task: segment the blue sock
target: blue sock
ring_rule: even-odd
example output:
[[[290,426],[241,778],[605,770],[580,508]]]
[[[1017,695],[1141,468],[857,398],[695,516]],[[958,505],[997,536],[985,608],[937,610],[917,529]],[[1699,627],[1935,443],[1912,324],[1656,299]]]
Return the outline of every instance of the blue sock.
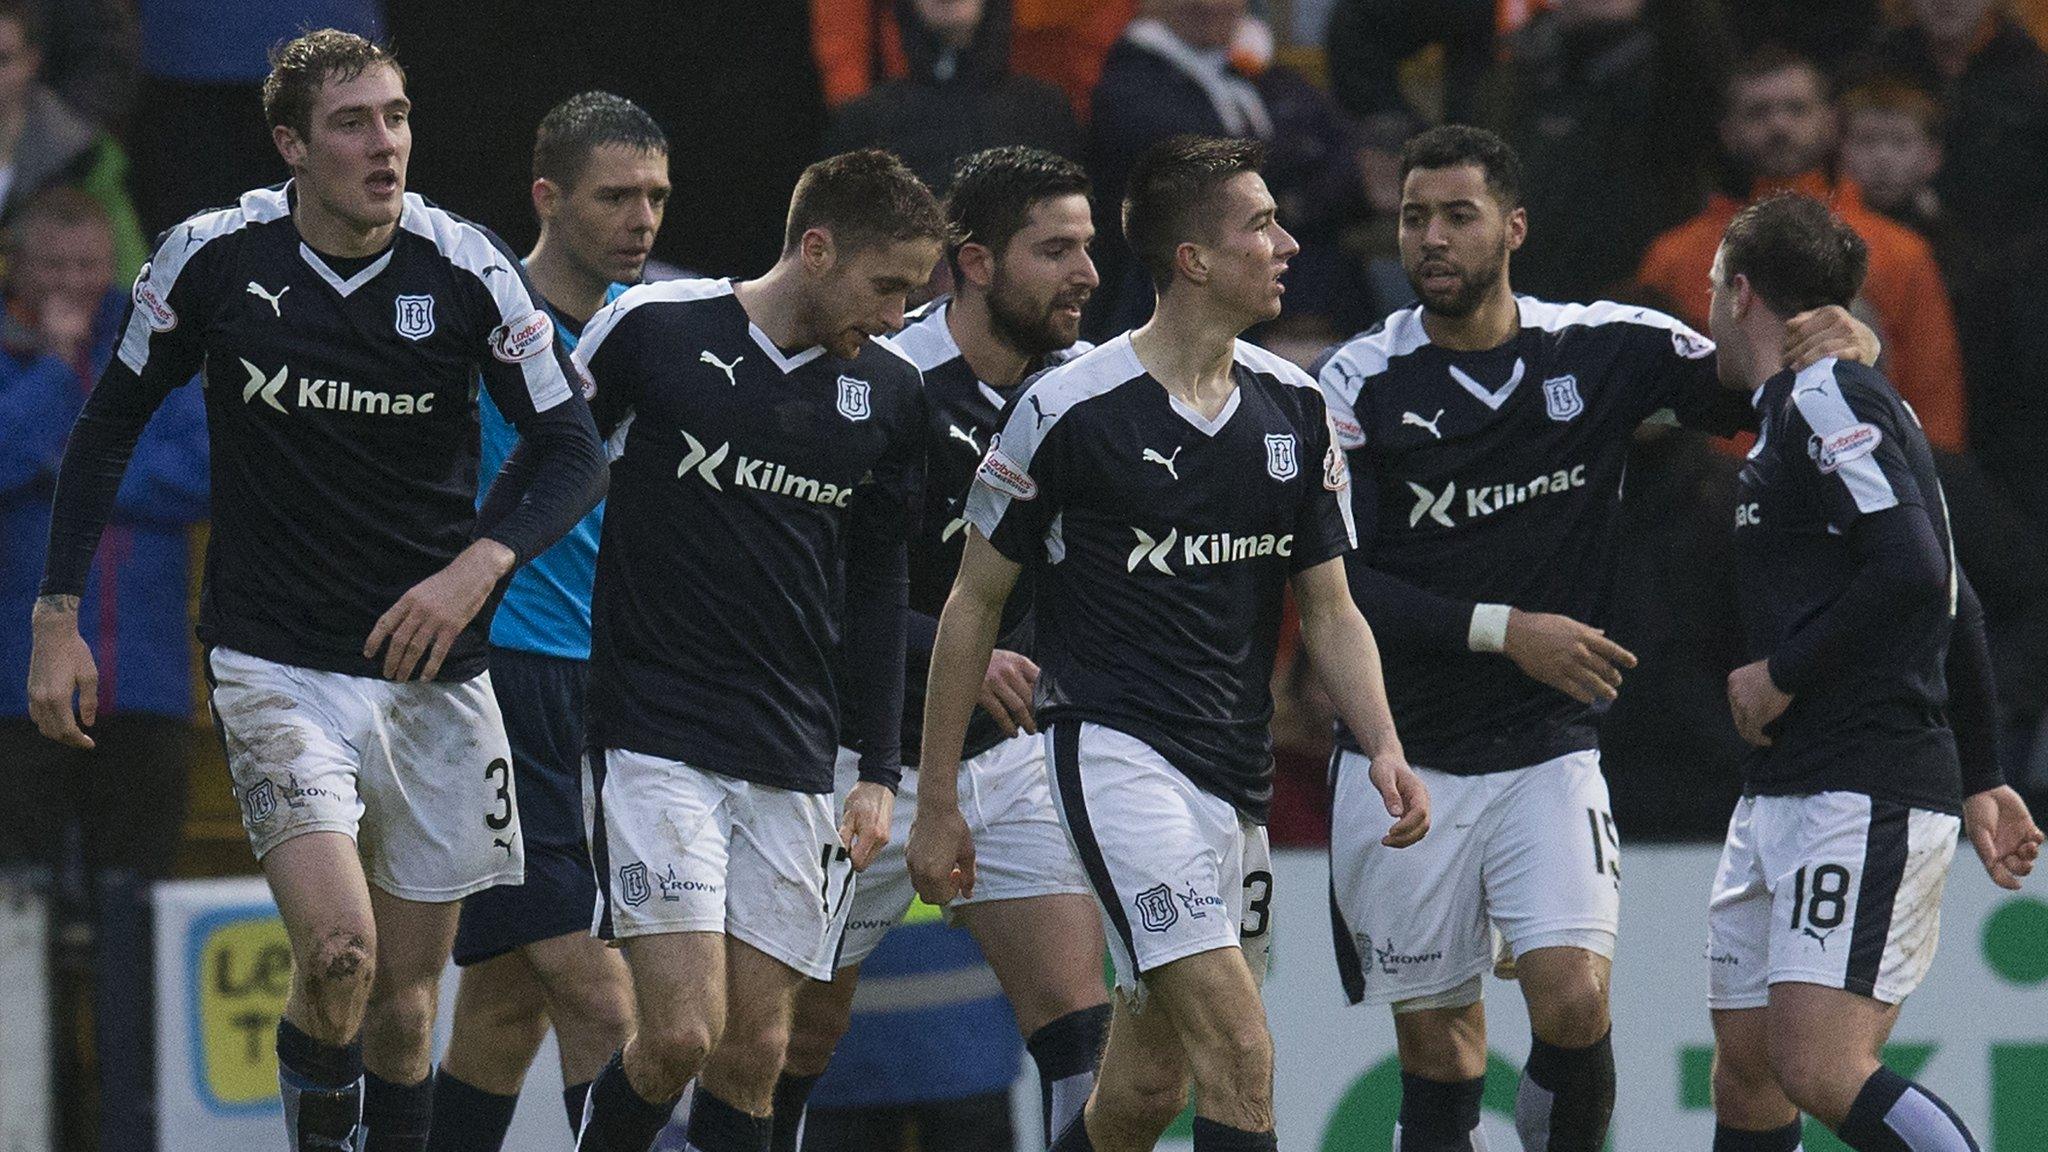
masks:
[[[1534,1037],[1515,1105],[1516,1127],[1525,1148],[1540,1152],[1599,1152],[1605,1141],[1615,1101],[1616,1081],[1610,1033],[1584,1048],[1566,1049]]]
[[[1044,1025],[1027,1039],[1027,1048],[1038,1069],[1041,1088],[1042,1116],[1047,1133],[1058,1133],[1082,1111],[1093,1086],[1096,1070],[1106,1037],[1111,1011],[1107,1003],[1073,1011]]]
[[[770,1146],[772,1117],[754,1117],[713,1095],[699,1082],[692,1103],[688,1127],[688,1144],[698,1152],[769,1152]]]
[[[1196,1152],[1277,1152],[1276,1134],[1270,1129],[1254,1132],[1231,1127],[1198,1115],[1193,1120],[1193,1144]]]
[[[819,1075],[799,1076],[785,1072],[779,1078],[774,1091],[771,1123],[772,1129],[770,1152],[797,1152],[801,1143],[808,1098],[819,1079]]]
[[[448,1073],[444,1066],[436,1073],[433,1097],[433,1120],[427,1144],[427,1152],[500,1152],[516,1109],[517,1096],[487,1092]]]
[[[675,1105],[675,1100],[649,1101],[641,1097],[632,1087],[624,1071],[621,1052],[615,1054],[593,1082],[590,1091],[589,1122],[582,1128],[577,1145],[578,1152],[646,1152],[667,1121]]]

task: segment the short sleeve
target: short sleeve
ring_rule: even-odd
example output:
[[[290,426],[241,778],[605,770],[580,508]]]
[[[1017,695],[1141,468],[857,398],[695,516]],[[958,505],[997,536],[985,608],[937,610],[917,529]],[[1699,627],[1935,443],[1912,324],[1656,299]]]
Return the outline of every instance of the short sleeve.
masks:
[[[1316,378],[1328,416],[1333,442],[1343,451],[1355,450],[1366,446],[1366,436],[1359,410],[1366,380],[1365,375],[1339,348],[1319,365]]]
[[[1051,414],[1041,421],[1040,388],[1035,384],[1024,389],[1009,406],[975,476],[966,503],[965,518],[1008,559],[1026,566],[1046,556],[1046,542],[1061,508],[1063,446],[1071,435],[1071,424]]]
[[[641,373],[637,370],[637,352],[649,314],[636,311],[636,290],[629,290],[597,311],[586,324],[572,359],[574,368],[588,391],[593,417],[601,433],[610,437],[625,421],[635,406]],[[619,446],[613,445],[611,455],[616,458]]]
[[[1902,432],[1891,407],[1859,385],[1844,386],[1830,375],[1817,374],[1817,379],[1796,382],[1791,397],[1797,413],[1792,430],[1803,433],[1804,451],[1789,443],[1783,450],[1798,468],[1800,458],[1818,483],[1818,490],[1832,526],[1845,533],[1858,517],[1903,505],[1922,505],[1922,498],[1901,441]]]
[[[217,292],[218,269],[226,241],[198,239],[189,222],[167,231],[132,285],[130,308],[121,327],[116,360],[139,378],[150,395],[159,399],[191,378],[202,367],[205,351],[203,338]]]
[[[1303,487],[1303,498],[1297,513],[1291,570],[1298,572],[1354,550],[1358,541],[1353,515],[1347,452],[1338,442],[1334,419],[1314,393],[1307,393],[1304,407],[1303,435],[1308,459],[1319,461],[1317,472]]]
[[[572,398],[572,369],[556,337],[552,316],[542,307],[521,263],[490,232],[478,229],[488,246],[482,267],[475,267],[468,247],[457,250],[471,262],[466,267],[478,282],[478,328],[485,346],[477,351],[482,380],[498,410],[515,426]]]

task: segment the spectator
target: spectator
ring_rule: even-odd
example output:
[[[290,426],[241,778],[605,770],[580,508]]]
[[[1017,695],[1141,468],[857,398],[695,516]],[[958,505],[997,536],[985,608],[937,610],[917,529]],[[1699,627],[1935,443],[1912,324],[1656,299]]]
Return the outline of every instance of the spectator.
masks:
[[[231,203],[246,190],[283,180],[288,176],[268,133],[256,130],[262,123],[260,84],[269,71],[268,50],[308,29],[332,27],[376,38],[383,27],[382,0],[152,0],[140,5],[143,76],[131,140],[135,151],[136,185],[142,218],[152,233],[168,228],[192,214]]]
[[[1722,0],[1728,23],[1745,51],[1772,44],[1781,45],[1814,59],[1833,75],[1859,55],[1868,51],[1884,28],[1881,0]]]
[[[2037,220],[2048,207],[2048,53],[1990,0],[1908,0],[1908,24],[1881,42],[1870,68],[1904,78],[1936,95],[1949,115],[1944,134],[1945,159],[1934,186],[1962,224],[1986,243],[2010,236],[2012,220]]]
[[[1088,146],[1089,169],[1096,182],[1097,265],[1104,285],[1091,302],[1084,332],[1105,336],[1137,326],[1151,313],[1154,288],[1122,243],[1120,208],[1131,165],[1150,145],[1179,134],[1257,138],[1272,143],[1264,176],[1287,228],[1302,241],[1303,253],[1288,276],[1290,325],[1328,315],[1338,302],[1358,295],[1346,290],[1337,233],[1344,219],[1364,197],[1359,138],[1333,102],[1294,71],[1272,66],[1272,33],[1263,23],[1247,18],[1247,0],[1147,0],[1104,64]]]
[[[1836,127],[1825,78],[1810,60],[1767,47],[1737,66],[1729,85],[1719,134],[1731,166],[1731,191],[1713,194],[1703,212],[1654,240],[1637,271],[1640,284],[1671,299],[1686,322],[1704,326],[1708,303],[1709,271],[1724,228],[1747,201],[1787,187],[1827,200],[1869,245],[1869,269],[1863,292],[1885,345],[1887,374],[1919,415],[1931,443],[1954,452],[1963,448],[1966,417],[1960,353],[1947,291],[1928,243],[1912,230],[1867,208],[1854,180],[1830,178],[1826,167],[1834,147]]]
[[[1138,0],[1020,0],[1014,5],[1011,65],[1016,73],[1053,83],[1063,90],[1075,113],[1085,121],[1105,55],[1138,9]],[[903,78],[910,72],[897,21],[895,0],[811,0],[811,22],[813,53],[828,104],[836,107],[854,99],[882,81]]]
[[[44,30],[43,77],[51,89],[82,117],[100,127],[117,131],[126,121],[133,108],[140,63],[140,38],[133,4],[127,0],[31,0],[29,8]]]
[[[1481,82],[1494,63],[1498,14],[1496,0],[1450,0],[1420,5],[1408,0],[1337,0],[1331,10],[1325,37],[1331,90],[1340,104],[1352,114],[1368,121],[1376,134],[1385,133],[1398,142],[1428,126],[1431,121],[1468,122],[1474,118]],[[1425,110],[1403,92],[1401,72],[1405,60],[1430,47],[1442,49],[1439,107]]]
[[[10,225],[41,190],[59,184],[78,184],[89,190],[105,208],[114,230],[115,274],[125,281],[136,275],[146,257],[145,240],[125,190],[127,160],[114,140],[76,113],[40,81],[45,41],[37,11],[25,0],[0,0],[0,226]]]
[[[1629,282],[1641,252],[1659,233],[1687,219],[1710,184],[1697,143],[1712,136],[1711,110],[1724,69],[1723,29],[1689,0],[1560,0],[1553,9],[1537,16],[1506,44],[1507,60],[1490,86],[1484,117],[1519,151],[1526,166],[1531,239],[1515,256],[1517,285],[1546,298],[1582,301],[1613,295]]]
[[[836,110],[820,151],[826,156],[873,145],[896,151],[922,180],[942,193],[958,158],[986,148],[1024,143],[1077,159],[1080,133],[1064,95],[1048,82],[1011,74],[1009,66],[1011,25],[1009,0],[896,0],[897,18],[910,71],[905,79],[886,82]]]
[[[123,873],[146,881],[168,873],[182,836],[192,724],[191,645],[188,623],[188,527],[207,513],[207,443],[198,387],[179,388],[143,433],[81,605],[79,620],[100,668],[89,752],[46,741],[27,717],[28,619],[40,582],[49,533],[53,490],[62,448],[92,384],[114,351],[127,302],[114,280],[114,226],[99,201],[82,191],[59,186],[26,205],[12,228],[0,335],[0,583],[0,772],[7,816],[0,823],[0,865],[39,865],[58,876],[56,913],[66,926],[95,924],[96,897]],[[91,1018],[74,998],[57,1004],[63,1147],[93,1147],[92,1084],[80,1081],[77,1039]],[[147,973],[112,963],[101,967],[101,988],[141,997]],[[79,966],[79,935],[66,930],[60,968]],[[101,1073],[113,1075],[112,1036],[100,1037]]]

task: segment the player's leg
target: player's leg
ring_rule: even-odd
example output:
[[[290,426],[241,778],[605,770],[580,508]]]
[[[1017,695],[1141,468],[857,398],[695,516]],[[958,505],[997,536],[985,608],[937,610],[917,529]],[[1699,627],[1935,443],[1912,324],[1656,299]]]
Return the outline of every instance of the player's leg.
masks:
[[[796,996],[805,974],[739,938],[727,937],[728,1019],[722,1038],[700,1072],[690,1111],[688,1138],[696,1152],[764,1152],[771,1144],[775,1090],[788,1046]]]
[[[352,838],[340,833],[316,830],[278,843],[262,855],[262,865],[293,950],[292,984],[276,1035],[280,1087],[292,1149],[357,1148],[362,1115],[363,1051],[359,1034],[374,974],[377,941],[370,896]]]
[[[572,1131],[578,1126],[590,1085],[614,1051],[618,1051],[633,1031],[634,1017],[631,978],[622,955],[584,930],[527,945],[520,950],[543,991],[547,1019],[554,1025],[564,1086],[564,1101]]]
[[[439,981],[452,947],[460,904],[407,900],[372,886],[370,898],[377,930],[376,969],[362,1028],[365,1075],[363,1122],[368,1134],[365,1152],[423,1152],[432,1114],[432,1030],[437,1008]]]
[[[1431,795],[1432,833],[1421,842],[1397,851],[1378,843],[1394,823],[1368,778],[1370,761],[1356,752],[1337,752],[1332,759],[1333,811],[1331,853],[1333,926],[1339,973],[1350,1002],[1391,1006],[1403,1079],[1395,1152],[1467,1152],[1484,1147],[1478,1124],[1486,1061],[1486,1036],[1481,979],[1494,956],[1482,885],[1483,818],[1495,785],[1491,776],[1464,777],[1420,768]]]
[[[668,1119],[692,1077],[696,1076],[721,1036],[726,1020],[726,947],[722,932],[691,931],[634,936],[624,946],[634,991],[636,1030],[619,1053],[615,1053],[593,1081],[577,1148],[581,1152],[645,1152]]]
[[[370,704],[355,740],[361,756],[360,784],[365,810],[360,845],[379,927],[378,971],[364,1028],[366,1072],[364,1114],[371,1152],[412,1152],[424,1148],[432,1116],[431,1037],[440,980],[455,941],[462,899],[500,884],[520,884],[526,874],[509,744],[489,673],[461,682],[361,680],[359,689]]]
[[[1082,1115],[1071,1120],[1053,1141],[1052,1152],[1121,1152],[1152,1149],[1161,1135],[1188,1103],[1188,1068],[1177,1027],[1170,1014],[1149,1003],[1140,1011],[1136,997],[1122,994],[1115,1002],[1094,1089]]]
[[[1709,912],[1709,999],[1716,1039],[1712,1086],[1716,1121],[1714,1152],[1796,1152],[1802,1143],[1799,1111],[1782,1093],[1770,1060],[1766,1006],[1770,995],[1767,983],[1772,910],[1771,875],[1762,851],[1778,815],[1768,798],[1741,799],[1732,815],[1712,891]]]
[[[809,1094],[826,1069],[837,1044],[848,1029],[860,970],[858,962],[841,965],[831,981],[805,981],[796,995],[788,1052],[774,1092],[771,1152],[795,1152],[801,1145]],[[856,886],[856,919],[865,877]]]
[[[725,1028],[727,1001],[725,932],[732,877],[729,872],[735,816],[731,801],[739,782],[667,759],[618,749],[592,750],[585,781],[592,864],[600,880],[592,930],[602,939],[623,939],[633,990],[637,1030],[593,1080],[578,1147],[583,1152],[644,1152],[668,1118],[689,1080],[696,1076]]]
[[[542,989],[523,953],[509,952],[461,969],[450,1038],[435,1077],[434,1118],[427,1152],[497,1152],[513,1119],[525,1074],[550,1027]]]
[[[1483,874],[1489,912],[1511,948],[1530,1015],[1532,1044],[1516,1103],[1516,1126],[1526,1152],[1598,1152],[1605,1140],[1615,1101],[1615,1073],[1608,1002],[1610,969],[1619,923],[1619,841],[1597,752],[1588,750],[1489,778],[1496,791],[1479,826],[1485,837]]]
[[[776,1089],[788,1050],[797,991],[805,979],[832,980],[856,890],[851,861],[838,839],[835,797],[734,782],[735,826],[726,894],[727,905],[729,1018],[725,1036],[700,1075],[691,1106],[690,1141],[701,1152],[754,1152],[770,1147]]]
[[[1777,883],[1771,934],[1769,1029],[1772,1061],[1781,1086],[1793,1103],[1830,1126],[1857,1152],[1975,1152],[1976,1142],[1955,1114],[1934,1094],[1881,1064],[1881,1049],[1903,1001],[1926,975],[1938,942],[1940,901],[1959,831],[1959,818],[1850,793],[1830,792],[1785,800],[1797,805],[1800,851],[1789,881]]]
[[[1100,912],[1090,895],[1059,894],[964,905],[956,911],[955,920],[973,935],[1011,1002],[1028,1050],[1040,1071],[1042,1116],[1049,1139],[1063,1129],[1083,1107],[1092,1088],[1109,1022],[1110,1008],[1103,976],[1104,946]]]
[[[295,668],[217,647],[206,658],[209,701],[243,822],[286,927],[294,958],[292,985],[278,1030],[279,1081],[292,1148],[352,1147],[361,1135],[363,1057],[359,1033],[375,970],[377,940],[368,885],[356,840],[365,808],[359,796],[360,758],[353,735],[363,713],[372,710],[360,679]]]
[[[954,920],[974,936],[1008,996],[1040,1076],[1042,1116],[1048,1138],[1059,1133],[1086,1104],[1111,1014],[1102,972],[1105,945],[1102,915],[1052,800],[1044,738],[1021,733],[962,764],[959,800],[974,833],[978,859],[975,899],[953,906]]]

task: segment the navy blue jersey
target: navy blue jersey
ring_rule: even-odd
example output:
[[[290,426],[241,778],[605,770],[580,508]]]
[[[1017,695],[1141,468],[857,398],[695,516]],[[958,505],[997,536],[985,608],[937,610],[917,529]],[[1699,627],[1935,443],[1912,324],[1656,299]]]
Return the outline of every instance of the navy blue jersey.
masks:
[[[612,471],[594,587],[589,736],[592,746],[631,749],[753,782],[805,792],[831,792],[840,721],[836,667],[843,623],[872,602],[849,603],[852,574],[864,561],[893,548],[898,571],[915,518],[923,467],[923,403],[916,367],[881,343],[869,340],[853,360],[835,358],[820,346],[785,355],[752,323],[726,280],[678,280],[634,287],[590,319],[574,357],[592,379],[600,427],[609,428]],[[893,603],[895,660],[886,674],[900,709],[902,589]],[[886,716],[886,755],[893,762],[900,714]]]
[[[88,489],[127,463],[113,425],[145,419],[165,393],[202,371],[212,452],[212,520],[199,625],[200,638],[277,662],[356,675],[381,675],[381,660],[364,659],[362,648],[378,618],[411,587],[442,568],[474,540],[479,451],[476,388],[479,376],[501,412],[526,435],[573,415],[585,441],[584,480],[602,480],[596,441],[550,322],[517,261],[491,233],[407,193],[391,246],[370,260],[343,261],[320,255],[303,241],[292,219],[293,185],[245,193],[236,206],[196,216],[166,232],[136,283],[117,357],[99,383],[67,458],[47,591],[64,591],[76,546],[88,560],[104,517]],[[537,505],[522,508],[491,531],[525,561],[554,541],[597,498],[536,518]],[[445,658],[441,679],[467,679],[485,667],[488,610],[466,627]],[[529,501],[562,503],[563,493],[533,491]]]
[[[965,504],[974,476],[1004,408],[1019,388],[1001,390],[978,379],[948,329],[948,301],[940,300],[928,306],[889,342],[921,370],[926,401],[926,485],[921,529],[909,547],[909,606],[913,617],[906,663],[902,745],[906,763],[913,763],[921,743],[924,699],[936,622],[957,575],[965,541]],[[1032,653],[1029,580],[1026,575],[1010,597],[1002,621],[996,646],[1028,656]],[[963,756],[975,756],[1005,739],[993,718],[977,707],[970,721]],[[1044,367],[1063,363],[1092,347],[1084,342],[1046,358]]]
[[[1309,376],[1282,358],[1240,341],[1235,347],[1233,392],[1213,421],[1187,406],[1146,373],[1126,334],[1033,379],[1008,410],[968,497],[967,518],[1004,556],[1034,570],[1038,680],[1035,708],[1042,722],[1096,722],[1142,739],[1199,786],[1263,823],[1271,801],[1270,682],[1285,581],[1295,573],[1341,555],[1354,545],[1344,457],[1335,447],[1323,399]]]
[[[1924,431],[1884,376],[1865,366],[1828,359],[1797,373],[1780,371],[1756,393],[1762,431],[1742,470],[1735,523],[1745,644],[1752,659],[1773,658],[1773,676],[1795,698],[1768,733],[1774,743],[1752,751],[1745,765],[1746,788],[1753,793],[1786,795],[1844,789],[1938,811],[1959,812],[1963,788],[1956,744],[1947,715],[1949,693],[1945,672],[1960,588],[1944,499]],[[1900,508],[1917,508],[1930,521],[1940,580],[1920,591],[1920,604],[1894,596],[1858,610],[1856,620],[1831,621],[1829,612],[1848,592],[1866,563],[1852,545],[1861,519]],[[1854,659],[1834,660],[1824,674],[1779,667],[1779,657],[1801,646],[1809,629],[1843,627],[1868,634]]]
[[[1329,354],[1318,373],[1341,443],[1350,452],[1361,544],[1349,568],[1353,591],[1380,644],[1391,709],[1407,755],[1416,764],[1461,775],[1513,770],[1597,745],[1590,708],[1527,676],[1505,656],[1472,649],[1473,609],[1480,604],[1506,604],[1526,611],[1559,613],[1598,628],[1608,620],[1622,482],[1632,434],[1640,423],[1662,411],[1724,433],[1747,424],[1748,407],[1717,383],[1712,342],[1661,312],[1607,303],[1562,306],[1519,296],[1520,329],[1508,342],[1486,352],[1451,351],[1429,341],[1420,306],[1404,310]],[[1340,729],[1340,742],[1355,751],[1356,741]]]

